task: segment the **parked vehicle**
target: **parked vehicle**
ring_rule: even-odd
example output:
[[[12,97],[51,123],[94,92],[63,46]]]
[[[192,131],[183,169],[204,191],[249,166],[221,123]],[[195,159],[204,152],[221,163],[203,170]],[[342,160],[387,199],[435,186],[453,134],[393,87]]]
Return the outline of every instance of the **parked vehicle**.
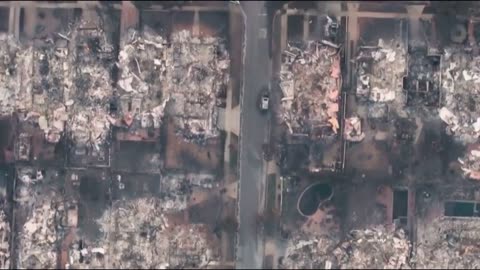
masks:
[[[259,103],[259,107],[262,112],[264,112],[268,111],[269,107],[269,103],[270,99],[269,91],[267,87],[266,87],[261,91],[260,96]]]

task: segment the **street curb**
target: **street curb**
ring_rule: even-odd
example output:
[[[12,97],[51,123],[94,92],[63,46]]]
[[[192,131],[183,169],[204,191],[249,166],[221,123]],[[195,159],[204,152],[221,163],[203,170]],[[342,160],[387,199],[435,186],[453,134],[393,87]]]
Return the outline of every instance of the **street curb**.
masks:
[[[239,134],[238,145],[241,146],[242,144],[242,136],[243,116],[243,112],[242,108],[243,108],[244,99],[245,71],[246,44],[247,37],[246,32],[247,31],[246,26],[246,15],[241,6],[242,5],[237,6],[240,11],[242,15],[243,21],[243,28],[242,51],[242,76],[240,94],[240,105],[239,103],[240,111],[240,122],[239,129],[240,127]],[[238,174],[237,199],[236,216],[238,223],[237,231],[235,239],[235,262],[237,263],[239,260],[238,256],[239,242],[240,213],[241,185],[241,174],[242,152],[242,147],[239,147],[238,157],[238,167],[237,165]]]

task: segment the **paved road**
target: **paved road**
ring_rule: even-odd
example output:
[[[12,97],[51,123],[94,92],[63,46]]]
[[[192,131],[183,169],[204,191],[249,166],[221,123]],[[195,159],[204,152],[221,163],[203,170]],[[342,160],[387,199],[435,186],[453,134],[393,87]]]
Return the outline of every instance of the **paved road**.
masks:
[[[262,87],[269,84],[271,75],[271,65],[269,57],[269,44],[266,35],[267,17],[263,10],[265,2],[261,1],[242,1],[242,7],[244,12],[246,24],[246,47],[244,51],[245,58],[244,67],[244,86],[241,103],[240,174],[239,219],[239,225],[237,257],[237,268],[242,269],[248,268],[253,269],[263,268],[263,235],[258,233],[256,222],[257,212],[263,211],[264,195],[264,190],[266,179],[266,170],[262,155],[262,144],[266,141],[268,132],[268,116],[260,114],[257,105],[257,98]]]

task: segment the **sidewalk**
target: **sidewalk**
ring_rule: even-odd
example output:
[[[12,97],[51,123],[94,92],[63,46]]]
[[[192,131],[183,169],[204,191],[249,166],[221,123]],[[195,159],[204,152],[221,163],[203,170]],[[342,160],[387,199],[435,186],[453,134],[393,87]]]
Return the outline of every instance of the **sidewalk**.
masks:
[[[230,79],[227,92],[225,113],[224,114],[224,121],[223,125],[226,136],[224,150],[224,182],[226,189],[225,200],[234,200],[238,204],[238,176],[240,152],[239,151],[240,123],[240,105],[235,99],[234,93],[238,93],[241,82],[241,78],[237,77],[239,73],[237,69],[242,70],[242,53],[237,53],[242,51],[242,42],[235,42],[239,37],[235,35],[239,23],[243,25],[243,21],[237,22],[239,17],[237,7],[230,5],[230,19],[229,26],[230,40],[234,41],[230,50],[231,67],[230,74]],[[227,265],[233,268],[236,263],[236,252],[237,244],[236,233],[232,240],[229,234],[222,232],[221,239],[222,261],[222,265]],[[231,158],[231,147],[237,148],[237,157],[232,161]],[[238,214],[238,205],[234,211],[236,217]],[[233,254],[230,254],[230,249],[233,245]],[[233,167],[231,162],[237,163]],[[232,134],[237,137],[232,139]]]
[[[267,180],[272,174],[275,178],[275,201],[273,209],[270,210],[275,213],[274,224],[274,228],[273,237],[265,236],[264,247],[264,257],[266,258],[272,256],[271,265],[272,269],[278,269],[278,259],[280,255],[278,251],[277,242],[278,226],[280,221],[279,218],[281,214],[282,194],[282,190],[283,186],[280,176],[279,169],[274,159],[271,161],[267,162],[266,170]],[[267,186],[266,194],[271,188]],[[268,195],[264,196],[267,197]]]

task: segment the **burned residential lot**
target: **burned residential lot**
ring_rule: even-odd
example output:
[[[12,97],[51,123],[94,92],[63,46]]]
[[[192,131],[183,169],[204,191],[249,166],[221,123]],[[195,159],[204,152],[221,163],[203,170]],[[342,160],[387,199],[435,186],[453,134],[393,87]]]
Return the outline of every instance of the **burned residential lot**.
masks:
[[[1,93],[2,113],[2,161],[7,169],[1,172],[0,257],[2,268],[94,269],[101,268],[207,268],[221,263],[231,240],[225,233],[224,217],[234,214],[234,200],[225,194],[223,170],[224,131],[217,126],[219,112],[225,109],[225,92],[229,86],[230,62],[228,34],[200,21],[190,26],[169,11],[147,11],[165,17],[175,18],[164,23],[152,23],[145,15],[137,27],[131,26],[120,31],[121,9],[101,6],[89,7],[80,5],[74,9],[53,8],[22,8],[24,25],[18,36],[2,33]],[[228,24],[228,10],[222,10],[217,18],[223,25]],[[182,12],[193,17],[196,11]]]
[[[398,6],[396,11],[383,11],[386,7],[371,3],[361,6],[356,15],[339,15],[336,20],[347,34],[346,41],[332,44],[340,47],[342,78],[341,99],[345,98],[345,108],[340,104],[339,112],[346,111],[339,123],[342,138],[345,142],[344,171],[336,173],[308,170],[308,147],[303,148],[305,153],[291,151],[287,156],[294,160],[306,158],[296,169],[282,172],[283,195],[282,200],[282,223],[278,231],[284,245],[278,259],[279,266],[287,268],[329,269],[334,268],[384,268],[388,269],[411,268],[431,269],[456,267],[474,269],[480,267],[476,255],[479,221],[477,212],[478,198],[478,147],[476,87],[476,66],[478,49],[477,18],[465,11],[464,15],[451,18],[450,29],[440,22],[444,17],[436,16],[432,4],[423,9],[423,15],[417,17],[408,15],[406,7]],[[327,43],[321,38],[309,37],[304,43]],[[370,18],[366,11],[375,5],[376,18]],[[401,18],[380,18],[387,12]],[[323,17],[309,14],[305,22]],[[286,43],[287,56],[292,49],[290,40]],[[301,58],[308,66],[309,58],[305,57]],[[330,64],[329,60],[322,60],[325,66]]]

